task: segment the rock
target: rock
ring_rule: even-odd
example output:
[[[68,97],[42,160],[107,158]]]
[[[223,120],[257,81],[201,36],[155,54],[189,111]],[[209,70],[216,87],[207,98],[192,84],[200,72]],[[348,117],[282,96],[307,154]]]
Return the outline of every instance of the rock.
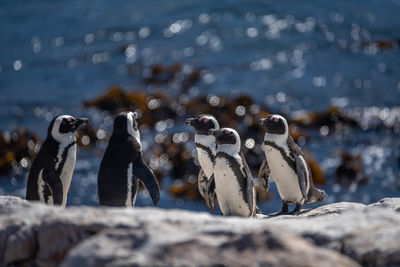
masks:
[[[38,203],[29,203],[16,197],[2,196],[0,200],[0,265],[29,266],[76,266],[189,265],[247,265],[251,264],[273,266],[355,266],[359,264],[367,266],[387,266],[400,264],[400,227],[400,215],[397,211],[400,207],[400,199],[386,199],[369,206],[356,203],[335,203],[308,210],[303,210],[299,216],[281,216],[258,219],[212,216],[208,214],[176,210],[163,210],[155,208],[137,208],[133,209],[119,208],[88,207],[82,206],[63,209]]]
[[[368,206],[355,203],[336,203],[320,207],[312,210],[304,211],[298,217],[288,216],[283,216],[272,218],[267,218],[270,224],[274,225],[285,226],[312,241],[315,245],[336,250],[356,260],[361,264],[367,266],[395,266],[400,264],[400,242],[398,242],[400,235],[400,215],[394,211],[400,208],[400,199],[384,199],[375,204]]]
[[[343,125],[347,125],[351,127],[359,127],[357,120],[351,117],[338,107],[332,106],[327,109],[323,111],[317,112],[299,112],[293,115],[290,121],[301,127],[321,127],[326,126],[330,128],[328,129],[342,128]],[[338,128],[338,123],[342,126],[339,127]]]
[[[400,198],[385,198],[377,202],[370,205],[368,206],[373,207],[382,207],[391,209],[395,211],[400,212]]]
[[[344,152],[341,155],[341,162],[336,169],[335,174],[336,182],[343,187],[348,187],[354,184],[359,184],[361,185],[369,183],[369,178],[365,176],[363,172],[364,168],[363,167],[362,159],[360,154],[353,155],[352,153]]]
[[[136,264],[142,266],[163,266],[167,265],[200,266],[218,265],[225,266],[246,266],[252,264],[264,266],[337,266],[355,266],[354,262],[328,250],[312,246],[306,241],[290,232],[282,231],[283,229],[268,226],[254,229],[247,227],[238,231],[231,229],[233,223],[228,221],[223,225],[219,225],[216,229],[203,231],[199,228],[197,233],[191,233],[190,229],[182,230],[181,226],[167,225],[157,228],[153,228],[145,233],[141,232],[136,229],[108,230],[85,241],[70,252],[62,267],[66,267],[79,265],[96,266],[107,264],[107,266],[128,266]],[[89,259],[87,255],[95,255]]]
[[[8,175],[15,171],[19,168],[28,168],[31,162],[34,158],[38,152],[40,147],[40,140],[39,136],[24,127],[21,127],[17,129],[12,131],[0,131],[0,176]]]
[[[19,197],[13,196],[0,196],[0,206],[2,209],[13,205],[23,203],[28,204],[30,203],[26,200]]]
[[[3,265],[22,264],[44,266],[82,266],[161,265],[210,265],[214,264],[233,265],[247,265],[251,262],[259,265],[284,266],[298,265],[303,266],[317,265],[332,266],[352,266],[357,265],[354,261],[333,251],[317,247],[291,231],[287,231],[278,226],[272,226],[261,220],[216,217],[207,214],[182,211],[169,211],[152,208],[142,209],[131,209],[76,207],[65,209],[48,206],[38,203],[30,204],[7,201],[2,197],[0,208],[0,221],[1,253]],[[303,259],[299,265],[298,258]],[[288,253],[294,257],[287,257]]]

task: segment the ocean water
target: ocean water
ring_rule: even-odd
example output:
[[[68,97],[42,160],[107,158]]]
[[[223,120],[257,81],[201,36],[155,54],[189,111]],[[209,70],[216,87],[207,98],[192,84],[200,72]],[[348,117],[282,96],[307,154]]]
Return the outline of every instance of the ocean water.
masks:
[[[113,85],[120,85],[130,90],[137,89],[152,91],[156,86],[143,84],[143,73],[130,74],[130,66],[139,66],[143,71],[155,64],[181,63],[186,69],[197,68],[205,69],[202,80],[188,91],[189,96],[216,94],[230,95],[242,92],[249,94],[260,104],[266,105],[274,111],[289,114],[300,111],[319,111],[335,104],[348,111],[366,110],[383,120],[393,117],[399,124],[400,89],[400,37],[400,0],[379,1],[375,0],[355,1],[239,1],[104,1],[49,1],[0,1],[0,131],[7,131],[24,126],[45,138],[49,121],[54,116],[62,113],[89,117],[93,125],[111,130],[110,114],[82,106],[82,102],[94,98]],[[399,162],[400,144],[398,127],[390,130],[354,130],[339,138],[334,135],[325,136],[318,130],[310,129],[310,140],[303,144],[322,166],[327,178],[327,185],[322,188],[330,195],[328,202],[341,201],[356,201],[368,203],[390,196],[398,196],[400,192]],[[68,205],[96,205],[97,190],[96,185],[97,173],[105,143],[97,147],[79,150]],[[340,162],[339,151],[346,151],[361,155],[365,175],[370,178],[369,184],[342,188],[335,183],[334,172]],[[0,193],[24,196],[28,169],[21,169],[0,179]],[[177,199],[169,195],[167,190],[173,179],[163,179],[163,186],[160,207],[207,210],[201,201]],[[280,210],[280,201],[275,188],[272,184],[272,199],[259,207],[266,212]],[[151,205],[147,193],[141,192],[137,201],[138,206]],[[150,128],[150,133],[143,138],[149,148],[154,140],[155,130]]]

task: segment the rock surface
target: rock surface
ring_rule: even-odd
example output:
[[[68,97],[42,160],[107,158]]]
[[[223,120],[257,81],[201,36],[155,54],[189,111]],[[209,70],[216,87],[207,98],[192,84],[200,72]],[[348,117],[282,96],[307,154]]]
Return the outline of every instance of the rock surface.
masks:
[[[0,266],[92,266],[173,265],[186,266],[209,265],[244,266],[262,265],[273,266],[395,266],[400,264],[400,199],[385,199],[369,206],[355,203],[336,203],[323,206],[310,210],[303,210],[299,216],[265,216],[255,219],[211,216],[205,213],[149,208],[126,209],[122,208],[73,207],[65,209],[27,202],[16,197],[4,196],[0,198]]]

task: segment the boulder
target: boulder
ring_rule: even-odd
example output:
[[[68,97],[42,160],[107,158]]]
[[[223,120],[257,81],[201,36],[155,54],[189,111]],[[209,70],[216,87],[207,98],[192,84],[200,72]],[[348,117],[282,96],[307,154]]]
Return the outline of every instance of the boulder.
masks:
[[[163,210],[155,208],[112,208],[79,206],[64,209],[39,203],[30,203],[16,197],[2,196],[0,200],[0,265],[29,266],[121,266],[178,265],[183,266],[210,265],[314,266],[353,266],[364,265],[384,266],[400,264],[400,228],[400,214],[396,211],[400,207],[398,199],[386,199],[373,205],[366,206],[358,203],[335,203],[303,211],[297,216],[266,216],[256,219],[214,216],[206,213],[199,213],[180,210]]]
[[[351,203],[345,202],[326,205],[312,210],[304,211],[298,216],[290,216],[268,217],[265,218],[269,225],[283,226],[296,232],[316,245],[335,250],[344,254],[357,261],[364,266],[400,266],[400,213],[394,211],[400,209],[400,199],[393,198],[382,200],[374,204],[367,206],[357,203]]]

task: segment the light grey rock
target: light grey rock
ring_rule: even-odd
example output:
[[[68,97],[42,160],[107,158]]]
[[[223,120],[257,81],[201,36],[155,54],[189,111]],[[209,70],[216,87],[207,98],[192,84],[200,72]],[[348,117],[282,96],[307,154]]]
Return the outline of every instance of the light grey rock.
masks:
[[[162,210],[154,208],[138,208],[134,209],[120,208],[74,207],[63,209],[38,203],[29,203],[18,198],[2,196],[0,200],[0,266],[12,265],[19,266],[82,266],[183,265],[188,266],[221,264],[225,265],[312,266],[356,266],[360,264],[367,266],[400,266],[400,213],[396,212],[400,206],[398,199],[385,199],[370,206],[354,203],[335,203],[308,210],[303,210],[299,216],[261,216],[257,219],[212,216],[206,213],[199,213],[177,210]]]
[[[398,212],[400,212],[400,198],[385,198],[377,202],[370,205],[368,206],[376,207],[380,207],[389,208],[394,210]]]
[[[19,197],[8,195],[10,196],[1,196],[0,199],[0,206],[4,208],[8,206],[15,205],[13,204],[18,204],[22,203],[29,204],[28,201]]]
[[[215,231],[197,232],[182,231],[179,227],[169,226],[149,231],[139,231],[134,229],[114,230],[105,231],[83,242],[71,251],[62,266],[67,267],[74,267],[80,264],[88,266],[130,266],[134,265],[147,266],[208,266],[212,265],[233,266],[358,266],[355,262],[331,251],[310,245],[310,243],[289,231],[276,227],[266,226],[237,232],[226,227],[219,227]],[[226,226],[232,226],[228,221]]]
[[[284,226],[310,240],[316,245],[336,250],[356,260],[363,265],[368,266],[400,266],[400,214],[392,210],[395,205],[374,205],[366,206],[361,204],[351,203],[336,203],[320,207],[316,209],[303,212],[298,216],[283,216],[264,219],[273,225]]]
[[[153,208],[141,209],[77,207],[64,209],[38,204],[15,203],[15,205],[4,207],[0,205],[0,234],[5,245],[0,250],[3,265],[33,264],[39,266],[87,266],[180,265],[190,266],[223,264],[228,265],[235,265],[306,266],[357,266],[356,262],[334,251],[317,247],[295,233],[276,226],[267,225],[265,220],[215,217],[208,214],[174,210],[162,210]]]

